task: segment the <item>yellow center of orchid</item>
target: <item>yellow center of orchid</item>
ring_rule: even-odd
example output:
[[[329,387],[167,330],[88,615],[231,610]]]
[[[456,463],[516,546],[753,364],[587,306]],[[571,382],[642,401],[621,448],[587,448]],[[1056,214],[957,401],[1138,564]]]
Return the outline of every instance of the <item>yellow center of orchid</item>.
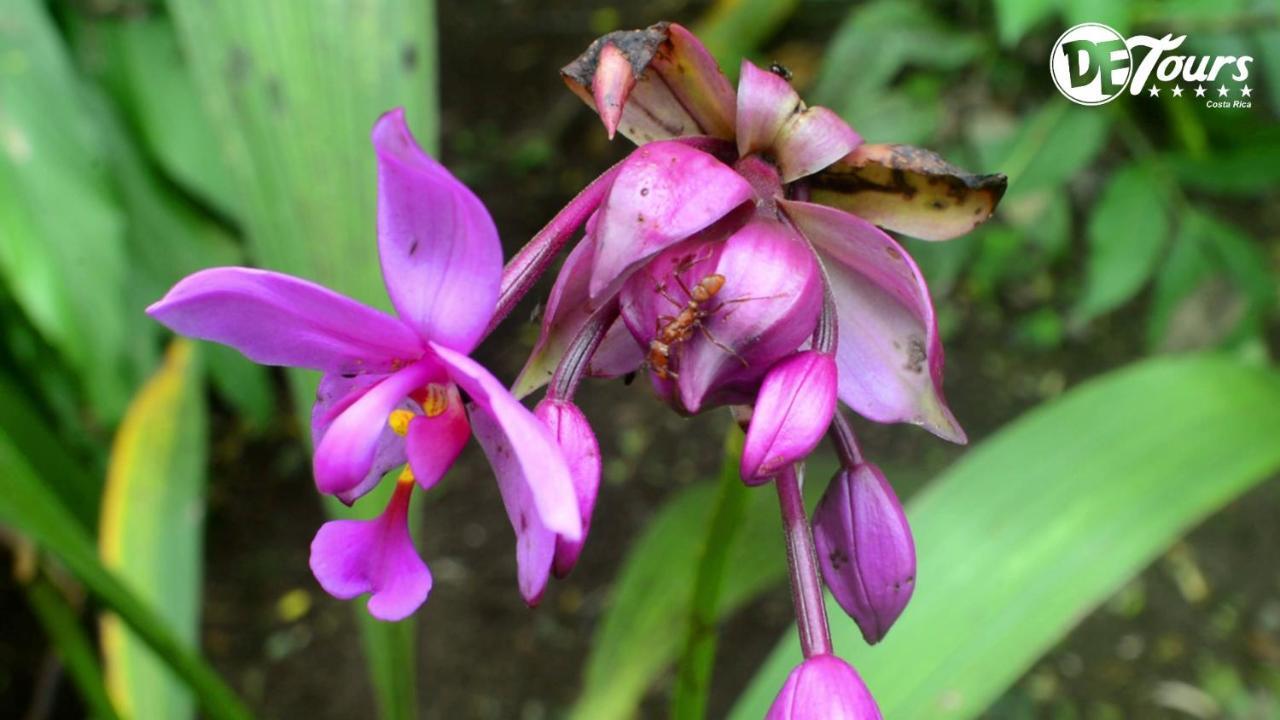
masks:
[[[391,429],[397,434],[403,437],[407,435],[409,423],[415,417],[414,413],[408,410],[398,409],[392,412],[388,419],[388,423]]]
[[[410,466],[406,464],[398,477],[397,482],[402,485],[407,484],[411,484],[415,482],[415,477]]]
[[[443,385],[435,383],[431,383],[426,386],[421,403],[424,413],[428,417],[435,417],[444,413],[448,407],[449,401],[449,396],[448,389]]]

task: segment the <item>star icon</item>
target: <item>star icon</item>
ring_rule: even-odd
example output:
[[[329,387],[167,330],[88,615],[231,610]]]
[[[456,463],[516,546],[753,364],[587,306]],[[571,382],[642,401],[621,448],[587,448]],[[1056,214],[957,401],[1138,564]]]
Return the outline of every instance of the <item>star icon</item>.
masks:
[[[1251,97],[1252,90],[1249,86],[1245,85],[1241,88],[1241,95],[1244,97]]]
[[[1172,95],[1175,97],[1181,97],[1183,93],[1183,89],[1179,86],[1175,86],[1172,90]]]
[[[1204,97],[1206,91],[1204,87],[1198,85],[1195,89],[1195,97]]]
[[[1228,89],[1223,85],[1218,88],[1218,93],[1220,97],[1228,97]]]
[[[1149,90],[1149,97],[1158,97],[1160,89],[1156,86],[1153,85]]]

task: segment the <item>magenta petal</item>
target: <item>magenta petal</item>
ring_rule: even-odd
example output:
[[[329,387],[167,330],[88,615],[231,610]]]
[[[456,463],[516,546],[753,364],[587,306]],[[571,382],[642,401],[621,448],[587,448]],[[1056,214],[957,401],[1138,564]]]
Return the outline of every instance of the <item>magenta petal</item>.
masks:
[[[861,138],[849,125],[834,112],[824,107],[810,107],[791,116],[779,131],[774,141],[773,150],[784,183],[789,183],[820,171],[841,159],[861,144]]]
[[[525,486],[533,508],[547,529],[575,540],[582,538],[582,525],[571,476],[561,452],[545,426],[484,368],[470,358],[443,347],[432,346],[448,369],[449,375],[473,400],[471,418],[474,430],[498,476],[500,486]],[[478,427],[482,418],[490,431],[483,438]],[[517,509],[508,502],[508,513]]]
[[[587,372],[591,377],[613,378],[636,372],[641,366],[645,359],[644,349],[638,345],[622,320],[618,319],[609,328],[596,351],[589,360]]]
[[[440,369],[432,359],[424,359],[385,378],[369,389],[341,412],[328,427],[316,448],[313,461],[313,468],[318,490],[330,494],[345,494],[363,485],[373,468],[380,440],[386,431],[390,414],[399,407],[409,394],[439,375]]]
[[[764,377],[746,435],[741,462],[741,477],[749,484],[758,484],[766,481],[784,468],[805,458],[817,445],[830,425],[836,409],[837,393],[837,371],[834,359],[828,354],[812,350],[798,353],[777,363]]]
[[[371,615],[383,621],[398,621],[410,615],[426,600],[432,585],[432,578],[427,567],[415,549],[409,529],[407,516],[412,484],[403,484],[397,488],[383,515],[371,520],[339,520],[326,523],[321,527],[311,545],[310,566],[315,577],[325,591],[339,599],[350,599],[365,593],[372,593],[367,606]]]
[[[762,69],[744,59],[741,66],[737,97],[737,142],[739,154],[744,157],[752,153],[769,150],[783,125],[790,116],[800,110],[803,102],[787,80],[774,73]]]
[[[382,270],[393,305],[404,321],[416,328],[421,337],[465,353],[476,347],[496,306],[502,270],[502,249],[494,222],[480,200],[441,165],[420,149],[405,123],[403,109],[396,109],[380,117],[371,134],[378,158],[378,235]]]
[[[448,403],[443,413],[435,416],[419,415],[410,421],[406,440],[407,459],[414,477],[421,488],[430,489],[439,481],[453,464],[471,436],[471,429],[459,395],[455,386],[448,384],[445,391],[448,395]]]
[[[333,421],[372,388],[385,379],[387,375],[359,375],[351,377],[327,373],[321,380],[312,412],[312,448],[318,447]],[[371,468],[363,480],[355,486],[335,495],[345,504],[350,505],[376,486],[386,472],[405,464],[407,457],[404,439],[385,424],[376,444]],[[395,408],[415,412],[419,407],[410,399],[405,397]]]
[[[901,505],[882,472],[875,465],[863,464],[854,469],[841,471],[831,482],[814,512],[813,525],[815,544],[825,583],[841,606],[856,623],[869,645],[879,642],[904,610],[914,591],[916,572],[916,554],[910,529]]]
[[[598,443],[586,417],[578,407],[568,400],[544,399],[535,409],[534,414],[548,429],[564,455],[573,482],[582,521],[583,537],[577,540],[557,539],[553,570],[555,575],[562,578],[568,575],[578,560],[589,528],[601,479],[601,457]]]
[[[807,659],[792,671],[765,717],[765,720],[881,720],[882,716],[871,694],[854,669],[840,658],[830,655],[816,655]]]
[[[309,368],[334,373],[385,372],[422,356],[421,343],[411,330],[395,318],[311,282],[279,273],[240,267],[219,267],[197,272],[178,282],[164,298],[147,308],[149,315],[179,334],[232,346],[257,363]]]
[[[629,273],[654,254],[710,226],[752,198],[751,186],[729,167],[710,155],[677,141],[653,142],[635,150],[624,163],[600,211],[589,292],[592,298],[598,300],[612,292]]]
[[[928,289],[916,264],[894,240],[870,223],[840,210],[821,205],[792,201],[778,202],[801,233],[817,246],[823,255],[839,317],[837,361],[840,370],[840,399],[863,416],[878,422],[907,422],[918,424],[947,440],[964,443],[966,436],[947,407],[942,394],[943,351]]]
[[[788,226],[759,214],[726,240],[692,241],[665,251],[627,281],[620,297],[623,318],[636,341],[645,348],[690,298],[680,284],[690,288],[712,273],[724,276],[724,283],[707,306],[707,315],[687,337],[669,348],[670,370],[678,376],[674,396],[667,380],[654,379],[657,392],[664,400],[676,400],[678,410],[692,414],[714,404],[752,402],[760,378],[774,363],[798,349],[812,333],[822,306],[822,279],[812,248]]]

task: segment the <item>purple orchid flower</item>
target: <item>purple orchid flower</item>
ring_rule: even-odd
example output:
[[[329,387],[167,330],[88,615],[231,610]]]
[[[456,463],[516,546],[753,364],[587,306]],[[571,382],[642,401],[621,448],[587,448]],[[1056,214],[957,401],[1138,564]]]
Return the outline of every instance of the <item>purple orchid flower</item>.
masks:
[[[679,25],[660,23],[645,30],[606,34],[562,72],[568,86],[599,112],[611,136],[617,130],[642,146],[597,181],[563,212],[565,223],[552,223],[543,239],[549,246],[565,242],[582,220],[590,218],[585,237],[562,272],[544,318],[542,335],[515,388],[518,395],[530,393],[548,379],[566,344],[588,314],[669,248],[722,242],[744,226],[772,220],[778,234],[799,237],[811,257],[755,264],[758,273],[795,271],[802,277],[814,259],[826,272],[825,284],[833,297],[841,342],[835,349],[840,400],[873,422],[914,422],[947,439],[963,443],[965,435],[946,405],[941,391],[943,354],[929,293],[919,269],[900,245],[872,222],[934,241],[956,237],[988,218],[1004,190],[1003,175],[974,176],[949,165],[930,152],[904,146],[868,145],[829,109],[806,106],[784,78],[744,61],[736,93],[699,40]],[[710,326],[728,324],[713,316],[703,318],[697,333],[669,349],[677,377],[678,394],[656,381],[657,393],[684,413],[733,400],[744,374],[709,371],[704,364],[732,365],[706,348],[721,335]],[[623,301],[623,320],[639,348],[618,348],[626,335],[614,332],[600,351],[609,362],[592,363],[588,371],[607,376],[636,370],[651,358],[650,343],[661,333],[656,320],[644,327],[634,316],[676,316],[673,300],[688,302],[670,271],[648,273],[649,306],[636,309],[637,279],[630,283],[631,302]],[[770,302],[745,303],[732,314],[734,321],[761,331]],[[727,284],[754,285],[757,273],[736,278],[724,273]],[[718,354],[732,356],[740,348],[723,341]],[[802,324],[788,317],[776,327],[794,330]],[[687,287],[704,266],[679,278]],[[769,364],[755,361],[757,380]]]
[[[765,720],[880,720],[882,716],[872,696],[854,669],[838,657],[826,654],[809,657],[792,671],[765,717]]]
[[[825,549],[852,552],[857,562],[827,568],[827,580],[872,643],[882,638],[911,595],[900,583],[914,581],[914,557],[904,516],[892,495],[881,474],[863,461],[838,402],[875,422],[915,423],[947,440],[963,443],[966,437],[942,395],[943,353],[930,294],[917,264],[882,227],[927,240],[950,240],[989,218],[1007,186],[1003,175],[972,175],[950,165],[931,152],[901,145],[870,145],[829,109],[807,106],[783,76],[743,61],[736,92],[700,41],[678,24],[660,23],[644,30],[609,33],[561,72],[570,89],[598,112],[611,138],[619,131],[640,147],[584,189],[507,267],[504,299],[520,298],[581,226],[586,232],[564,263],[547,303],[540,337],[513,390],[522,397],[550,381],[556,399],[567,400],[581,375],[612,377],[646,370],[657,396],[683,414],[729,404],[747,431],[740,474],[751,485],[773,480],[781,507],[802,649],[808,660],[791,674],[769,718],[879,718],[878,710],[852,668],[833,656],[813,540],[799,489],[804,459],[829,432],[846,462],[817,516]]]
[[[414,548],[408,525],[408,508],[414,485],[427,490],[439,481],[474,433],[494,468],[507,512],[516,534],[520,592],[531,605],[540,600],[560,544],[581,545],[584,521],[572,475],[552,432],[469,354],[485,335],[496,312],[502,274],[502,253],[495,225],[480,199],[417,146],[399,109],[379,119],[372,133],[378,168],[378,250],[394,317],[301,279],[268,271],[234,267],[209,269],[186,277],[147,313],[180,334],[230,345],[258,363],[315,369],[324,372],[313,411],[314,473],[318,489],[350,504],[371,490],[386,472],[407,463],[385,512],[374,520],[338,520],[323,525],[312,544],[311,567],[322,588],[343,600],[370,592],[369,612],[384,621],[404,618],[425,602],[432,576]]]

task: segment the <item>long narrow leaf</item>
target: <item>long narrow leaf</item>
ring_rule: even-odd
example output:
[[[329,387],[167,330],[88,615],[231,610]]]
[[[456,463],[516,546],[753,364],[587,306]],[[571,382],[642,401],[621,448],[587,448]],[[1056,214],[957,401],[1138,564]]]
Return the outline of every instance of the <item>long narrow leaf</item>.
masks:
[[[677,674],[672,716],[678,720],[684,718],[695,720],[705,717],[717,644],[717,625],[727,564],[738,532],[743,522],[749,490],[740,479],[740,459],[744,438],[743,433],[734,426],[726,439],[716,501],[708,524],[696,572],[689,616],[685,632],[685,643]]]
[[[0,432],[0,522],[30,537],[37,545],[53,554],[106,606],[116,612],[128,626],[192,688],[207,718],[218,720],[247,720],[252,717],[217,674],[173,632],[159,615],[100,562],[94,542],[83,527],[65,507],[6,434]]]
[[[1027,415],[975,449],[908,505],[920,560],[917,589],[910,606],[883,643],[871,649],[863,644],[853,623],[837,611],[830,615],[837,651],[855,664],[889,718],[970,718],[976,716],[1070,628],[1192,526],[1280,468],[1280,376],[1273,370],[1247,367],[1229,359],[1213,356],[1149,360],[1098,379]],[[789,632],[736,706],[732,718],[760,718],[800,654]]]
[[[190,341],[175,340],[162,367],[141,390],[128,409],[113,445],[102,507],[99,542],[103,563],[133,588],[140,598],[154,606],[183,644],[191,648],[197,644],[201,590],[204,500],[207,450],[207,420],[199,361]],[[113,699],[126,716],[143,718],[191,718],[195,707],[186,686],[113,614],[102,619],[102,637],[107,683]]]
[[[106,165],[100,135],[82,100],[74,70],[43,3],[32,0],[11,0],[0,5],[0,43],[7,59],[0,73],[0,190],[0,273],[14,298],[37,329],[80,374],[95,413],[107,422],[118,418],[142,369],[132,364],[130,347],[144,347],[150,343],[130,342],[130,330],[141,325],[142,319],[125,312],[127,273],[123,216],[112,195],[104,171]]]
[[[119,716],[111,702],[105,687],[95,650],[80,622],[80,618],[54,586],[44,576],[38,575],[25,585],[27,599],[42,627],[52,642],[78,690],[90,716],[99,720],[117,720]]]

